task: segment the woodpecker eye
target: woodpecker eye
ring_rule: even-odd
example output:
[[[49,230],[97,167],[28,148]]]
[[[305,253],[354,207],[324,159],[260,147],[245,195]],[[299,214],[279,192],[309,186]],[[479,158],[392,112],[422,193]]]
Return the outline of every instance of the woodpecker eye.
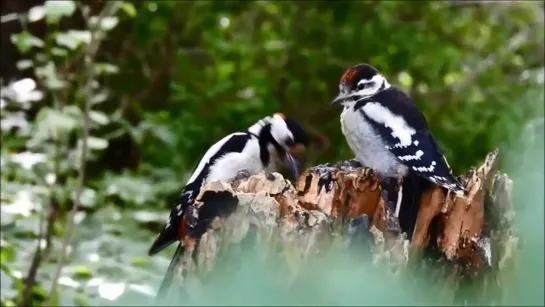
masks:
[[[358,91],[367,88],[371,87],[374,84],[371,82],[367,83],[358,83],[357,88]]]
[[[293,146],[295,143],[293,139],[289,138],[288,137],[285,141],[285,144],[288,146]]]

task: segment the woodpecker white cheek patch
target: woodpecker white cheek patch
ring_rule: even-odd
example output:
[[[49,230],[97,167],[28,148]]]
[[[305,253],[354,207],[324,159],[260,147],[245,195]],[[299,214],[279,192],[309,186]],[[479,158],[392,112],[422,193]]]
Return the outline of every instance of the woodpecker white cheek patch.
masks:
[[[365,105],[362,109],[369,118],[375,121],[384,125],[392,130],[392,135],[400,140],[400,146],[407,146],[411,145],[412,141],[412,136],[417,132],[412,128],[410,127],[402,117],[394,114],[389,110],[378,103],[374,102],[370,102]]]

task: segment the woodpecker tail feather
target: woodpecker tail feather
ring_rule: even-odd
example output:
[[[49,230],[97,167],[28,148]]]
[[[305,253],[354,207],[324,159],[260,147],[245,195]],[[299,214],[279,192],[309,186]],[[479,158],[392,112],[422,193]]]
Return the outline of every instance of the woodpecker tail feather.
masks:
[[[161,283],[158,291],[154,300],[159,303],[160,300],[168,297],[168,291],[170,288],[174,274],[174,270],[178,263],[183,252],[184,248],[181,244],[179,244],[172,258],[168,268],[164,277]]]
[[[420,197],[430,184],[429,181],[415,173],[410,171],[407,177],[404,178],[403,183],[403,192],[400,211],[398,218],[401,230],[406,233],[409,240],[412,240],[413,233],[416,225],[416,221],[419,208]]]
[[[177,234],[175,229],[169,229],[168,231],[164,231],[159,234],[153,243],[148,252],[148,256],[152,256],[156,254],[162,250],[178,240]]]

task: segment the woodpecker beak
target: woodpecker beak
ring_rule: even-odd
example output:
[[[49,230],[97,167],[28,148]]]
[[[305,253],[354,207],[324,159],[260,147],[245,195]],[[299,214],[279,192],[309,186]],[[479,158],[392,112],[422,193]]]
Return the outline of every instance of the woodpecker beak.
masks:
[[[337,97],[330,102],[330,105],[336,105],[340,104],[345,101],[348,97],[347,95],[339,94]]]
[[[295,144],[289,147],[289,152],[293,154],[299,154],[304,152],[306,148],[305,147],[303,144]]]
[[[286,165],[290,168],[296,180],[297,178],[298,180],[300,173],[299,175],[299,170],[298,163],[296,159],[290,152],[286,152],[285,157],[285,161]]]

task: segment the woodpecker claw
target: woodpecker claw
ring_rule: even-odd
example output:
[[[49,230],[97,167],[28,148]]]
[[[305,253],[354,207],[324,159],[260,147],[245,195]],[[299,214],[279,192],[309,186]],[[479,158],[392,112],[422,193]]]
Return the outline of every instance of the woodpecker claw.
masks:
[[[246,179],[250,177],[250,172],[244,169],[239,171],[238,171],[237,175],[234,176],[232,180],[233,182]]]

